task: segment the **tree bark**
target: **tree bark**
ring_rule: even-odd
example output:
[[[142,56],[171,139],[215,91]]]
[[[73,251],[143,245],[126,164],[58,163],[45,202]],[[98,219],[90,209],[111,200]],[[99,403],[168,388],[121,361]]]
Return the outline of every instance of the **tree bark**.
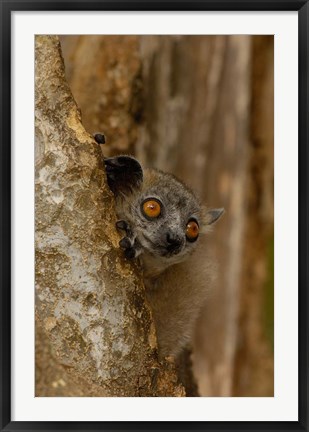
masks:
[[[273,320],[273,305],[264,296],[273,297],[273,281],[267,281],[273,267],[273,260],[267,251],[273,237],[273,37],[269,36],[140,36],[145,107],[145,119],[136,146],[136,156],[145,163],[173,173],[187,182],[210,207],[225,207],[226,213],[207,239],[209,253],[217,264],[218,271],[216,285],[211,287],[208,301],[197,324],[193,355],[194,368],[200,392],[204,396],[273,396],[273,351],[265,332],[265,302],[268,301],[268,320]],[[273,338],[273,321],[268,324],[268,332]]]
[[[83,122],[91,132],[100,131],[107,134],[106,154],[132,153],[145,165],[173,172],[199,193],[202,200],[211,207],[225,207],[226,213],[207,237],[208,252],[217,264],[218,273],[217,286],[210,287],[209,300],[197,325],[193,356],[193,363],[199,389],[203,396],[273,396],[273,390],[273,259],[271,253],[273,238],[273,36],[181,36],[65,36],[61,38],[70,87],[83,113]]]
[[[116,216],[114,210],[113,197],[107,186],[101,150],[81,124],[81,116],[64,76],[64,67],[58,38],[53,36],[36,36],[36,105],[35,109],[36,163],[35,207],[36,215],[36,323],[38,331],[37,370],[37,387],[36,396],[48,395],[119,396],[184,396],[183,387],[177,383],[174,365],[170,363],[159,364],[156,357],[156,337],[150,310],[145,303],[144,289],[138,267],[124,260],[118,246],[120,238],[115,229]],[[55,359],[55,376],[49,380],[51,386],[48,391],[43,392],[42,380],[44,355],[41,343],[46,345],[45,353],[51,353]]]
[[[238,320],[241,285],[240,281],[245,227],[247,222],[246,213],[246,190],[250,150],[249,141],[249,122],[251,47],[251,36],[200,36],[163,38],[155,36],[149,38],[145,36],[141,42],[145,59],[144,75],[146,94],[146,118],[152,121],[146,122],[142,139],[143,143],[138,146],[140,157],[148,163],[173,173],[186,181],[210,207],[225,207],[226,213],[207,239],[208,254],[214,259],[220,270],[217,275],[216,287],[204,287],[211,293],[198,322],[193,353],[194,366],[201,394],[205,396],[229,396],[233,395],[234,360],[238,342]],[[157,93],[160,103],[150,96]],[[170,124],[176,125],[171,129]]]

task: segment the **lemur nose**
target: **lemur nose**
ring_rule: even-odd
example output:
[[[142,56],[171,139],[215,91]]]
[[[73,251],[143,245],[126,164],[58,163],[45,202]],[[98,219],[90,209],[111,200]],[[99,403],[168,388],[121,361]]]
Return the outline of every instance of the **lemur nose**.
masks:
[[[177,247],[181,245],[182,241],[182,239],[177,235],[171,232],[169,232],[166,234],[166,238],[167,244],[168,242],[171,247]]]

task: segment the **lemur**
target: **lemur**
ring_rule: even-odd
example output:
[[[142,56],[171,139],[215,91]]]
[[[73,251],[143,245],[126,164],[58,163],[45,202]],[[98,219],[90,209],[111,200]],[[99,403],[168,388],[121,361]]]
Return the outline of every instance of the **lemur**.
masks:
[[[210,226],[220,218],[225,209],[206,209],[188,187],[173,175],[156,169],[143,168],[134,157],[122,155],[104,159],[108,184],[115,197],[117,220],[116,227],[125,234],[119,243],[127,259],[139,259],[142,268],[147,299],[152,310],[157,334],[159,355],[161,358],[171,356],[176,358],[192,339],[194,326],[206,298],[209,284],[211,284],[211,272],[203,248],[202,236],[208,231]],[[95,137],[98,143],[101,137]]]

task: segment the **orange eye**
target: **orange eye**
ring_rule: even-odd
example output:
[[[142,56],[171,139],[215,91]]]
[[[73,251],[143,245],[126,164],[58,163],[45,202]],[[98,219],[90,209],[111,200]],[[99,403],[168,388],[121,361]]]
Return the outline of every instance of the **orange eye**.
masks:
[[[144,214],[146,217],[151,219],[153,218],[157,218],[161,213],[161,205],[157,200],[153,199],[148,199],[150,200],[146,200],[142,205],[142,210]]]
[[[196,221],[192,220],[190,221],[189,221],[186,227],[186,236],[188,240],[192,242],[196,240],[198,238],[199,232],[199,227]]]

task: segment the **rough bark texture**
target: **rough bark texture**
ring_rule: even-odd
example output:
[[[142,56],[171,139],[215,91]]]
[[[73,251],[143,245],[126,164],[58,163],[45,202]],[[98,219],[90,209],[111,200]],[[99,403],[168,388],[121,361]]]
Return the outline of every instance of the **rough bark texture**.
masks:
[[[64,68],[58,37],[39,35],[36,39],[36,219],[36,307],[37,329],[37,381],[36,396],[49,395],[130,396],[184,396],[183,386],[178,385],[173,364],[159,364],[156,359],[156,339],[150,311],[145,302],[144,289],[138,269],[124,260],[118,246],[119,237],[115,229],[115,216],[112,196],[106,184],[101,151],[81,124],[80,114],[64,76]],[[45,377],[48,367],[51,371],[50,377]],[[51,355],[53,359],[43,362]]]
[[[146,58],[145,78],[147,94],[151,93],[153,86],[160,96],[162,104],[158,104],[151,97],[147,97],[147,119],[152,118],[151,126],[146,125],[143,137],[145,151],[144,156],[155,165],[172,172],[184,179],[198,192],[203,201],[214,207],[225,207],[226,215],[215,229],[215,233],[209,239],[209,246],[213,256],[216,256],[220,269],[217,280],[217,290],[213,290],[197,328],[196,344],[194,360],[196,373],[200,377],[199,384],[201,393],[207,395],[228,396],[232,394],[234,358],[237,341],[237,320],[239,309],[241,258],[242,254],[246,204],[245,193],[249,152],[248,137],[250,61],[250,38],[213,36],[206,39],[200,37],[178,38],[165,40],[158,38],[143,38],[142,45]],[[177,126],[173,129],[169,127],[171,120]],[[169,69],[162,67],[165,63],[169,65]]]
[[[78,106],[83,106],[83,123],[87,131],[96,132],[105,132],[107,143],[104,147],[104,153],[108,156],[123,153],[132,153],[138,134],[137,126],[142,119],[143,102],[141,96],[141,61],[139,53],[139,38],[135,36],[110,36],[106,38],[98,36],[90,36],[86,38],[82,36],[61,37],[62,51],[67,60],[66,74]]]
[[[218,274],[216,286],[211,288],[208,302],[197,325],[192,361],[195,375],[201,396],[273,396],[273,257],[272,253],[273,235],[273,36],[71,36],[61,38],[67,68],[66,72],[70,87],[83,113],[83,121],[90,132],[101,131],[107,135],[106,154],[132,153],[144,164],[172,172],[183,179],[199,193],[203,201],[212,207],[225,207],[226,213],[208,237],[208,253],[217,262]]]

